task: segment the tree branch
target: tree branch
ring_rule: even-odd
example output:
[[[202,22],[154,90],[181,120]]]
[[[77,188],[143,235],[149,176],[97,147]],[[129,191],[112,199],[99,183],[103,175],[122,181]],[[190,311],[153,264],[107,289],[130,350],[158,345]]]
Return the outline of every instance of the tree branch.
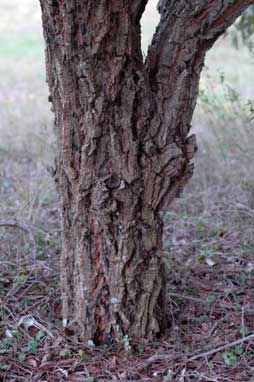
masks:
[[[211,46],[225,31],[249,6],[253,4],[253,0],[236,0],[232,2],[231,0],[215,0],[211,1],[205,0],[195,0],[191,1],[187,0],[160,0],[158,4],[158,9],[161,15],[159,26],[153,38],[152,45],[148,51],[147,65],[150,70],[154,69],[155,62],[157,68],[162,64],[170,66],[175,57],[171,52],[172,44],[180,44],[185,41],[192,38],[199,40],[211,40]]]
[[[188,137],[191,126],[191,122],[199,91],[199,81],[205,58],[206,53],[220,36],[254,0],[160,0],[158,7],[161,17],[160,22],[148,51],[147,59],[145,63],[151,90],[154,96],[155,110],[153,119],[147,131],[147,136],[152,138],[152,144],[161,154],[160,159],[164,174],[167,168],[167,177],[163,176],[169,183],[164,182],[164,194],[160,205],[161,209],[168,205],[176,195],[180,193],[186,183],[193,173],[193,166],[191,162],[196,150],[195,136]],[[174,152],[174,161],[178,172],[172,173],[170,157]]]
[[[224,33],[227,28],[234,23],[235,20],[252,4],[253,4],[253,0],[243,0],[227,1],[217,0],[207,6],[204,11],[204,14],[200,29],[201,33],[201,39],[212,40],[216,41],[219,36]]]
[[[186,137],[190,129],[190,125],[198,94],[199,77],[203,66],[206,52],[211,48],[214,43],[237,18],[252,4],[254,0],[192,0],[160,0],[158,6],[161,17],[160,22],[149,49],[146,64],[152,90],[155,94],[159,105],[163,104],[163,113],[168,123],[163,128],[163,145],[169,142],[170,136]],[[191,110],[188,115],[184,110]]]

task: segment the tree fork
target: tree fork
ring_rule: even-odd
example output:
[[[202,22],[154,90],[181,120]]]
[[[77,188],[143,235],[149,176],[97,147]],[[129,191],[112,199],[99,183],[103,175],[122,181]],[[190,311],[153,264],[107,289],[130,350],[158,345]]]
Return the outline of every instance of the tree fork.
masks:
[[[64,322],[76,322],[84,339],[92,339],[99,344],[112,341],[126,334],[137,337],[153,337],[162,333],[169,324],[166,300],[165,271],[162,258],[162,238],[163,224],[160,212],[169,206],[176,195],[181,191],[193,172],[192,159],[196,150],[195,135],[188,136],[191,121],[197,98],[200,73],[202,69],[206,52],[233,21],[250,5],[253,1],[197,0],[191,2],[183,0],[159,0],[161,20],[149,49],[147,59],[143,62],[140,33],[140,19],[148,0],[67,0],[40,0],[46,49],[46,63],[47,77],[55,120],[55,128],[57,139],[57,174],[62,207],[63,233],[63,250],[61,264],[63,315]]]

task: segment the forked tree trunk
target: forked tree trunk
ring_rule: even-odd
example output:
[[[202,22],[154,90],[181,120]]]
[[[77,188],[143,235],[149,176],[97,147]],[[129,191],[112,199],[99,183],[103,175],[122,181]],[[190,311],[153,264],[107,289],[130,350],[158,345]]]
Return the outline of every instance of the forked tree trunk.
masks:
[[[200,73],[204,62],[205,53],[225,30],[253,1],[247,0],[216,0],[210,1],[160,0],[159,5],[161,18],[145,63],[142,55],[140,37],[140,22],[147,0],[40,0],[41,4],[46,51],[47,78],[55,115],[55,126],[57,138],[57,160],[56,172],[62,204],[63,226],[63,250],[61,268],[62,280],[63,320],[77,323],[83,337],[101,343],[113,340],[127,333],[131,336],[146,337],[158,335],[170,324],[167,314],[166,291],[161,250],[163,224],[160,214],[183,188],[193,171],[193,166],[190,162],[196,150],[195,136],[188,136],[192,116],[196,103]]]

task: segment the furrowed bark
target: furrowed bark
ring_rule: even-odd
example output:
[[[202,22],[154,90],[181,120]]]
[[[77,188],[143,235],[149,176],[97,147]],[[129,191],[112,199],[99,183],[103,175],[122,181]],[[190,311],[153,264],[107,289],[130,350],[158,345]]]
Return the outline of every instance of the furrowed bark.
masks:
[[[197,99],[198,94],[200,74],[203,67],[206,53],[214,43],[249,5],[253,4],[253,0],[241,1],[226,1],[222,0],[206,1],[197,0],[193,1],[160,0],[158,6],[161,17],[160,23],[155,34],[146,59],[146,67],[150,81],[150,85],[156,101],[156,116],[151,124],[149,134],[157,150],[154,160],[154,166],[158,167],[158,161],[162,160],[162,175],[164,179],[167,172],[167,166],[163,166],[163,157],[170,158],[166,151],[177,151],[173,156],[173,167],[178,169],[177,173],[171,176],[172,160],[168,164],[168,184],[164,192],[165,196],[161,202],[160,208],[168,207],[177,193],[181,191],[193,172],[193,166],[190,162],[197,150],[195,134],[188,137],[191,126],[191,122]],[[159,172],[153,168],[149,168],[148,172]]]
[[[152,337],[162,333],[169,323],[167,312],[165,277],[161,252],[163,223],[160,214],[182,189],[192,173],[194,167],[190,162],[196,151],[195,136],[188,137],[192,115],[197,99],[199,78],[206,52],[218,37],[251,2],[247,1],[160,1],[161,21],[149,50],[147,60],[143,62],[140,34],[140,19],[146,5],[147,0],[86,0],[41,0],[42,15],[46,50],[47,79],[51,95],[57,141],[57,174],[62,205],[63,225],[63,250],[61,268],[63,311],[63,320],[77,323],[83,339],[92,339],[97,343],[109,342],[127,334],[138,337]]]
[[[131,3],[131,12],[134,17],[134,20],[137,22],[139,22],[144,12],[146,6],[149,0],[133,0]]]

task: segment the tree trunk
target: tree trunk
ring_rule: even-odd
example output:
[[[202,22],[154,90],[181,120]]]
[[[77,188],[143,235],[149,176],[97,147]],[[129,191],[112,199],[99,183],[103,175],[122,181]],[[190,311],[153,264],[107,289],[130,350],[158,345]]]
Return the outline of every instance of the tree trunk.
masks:
[[[233,21],[253,1],[210,1],[160,0],[159,5],[161,19],[145,62],[142,55],[140,37],[140,22],[147,0],[41,0],[44,35],[46,44],[46,56],[47,76],[53,108],[57,141],[56,175],[62,203],[63,229],[63,249],[61,267],[63,314],[64,321],[77,323],[82,336],[99,344],[112,341],[125,334],[137,337],[153,337],[162,333],[169,324],[166,299],[165,273],[161,251],[163,224],[160,214],[183,188],[193,171],[193,166],[190,162],[196,150],[195,136],[187,137],[198,93],[199,78],[206,52]]]

